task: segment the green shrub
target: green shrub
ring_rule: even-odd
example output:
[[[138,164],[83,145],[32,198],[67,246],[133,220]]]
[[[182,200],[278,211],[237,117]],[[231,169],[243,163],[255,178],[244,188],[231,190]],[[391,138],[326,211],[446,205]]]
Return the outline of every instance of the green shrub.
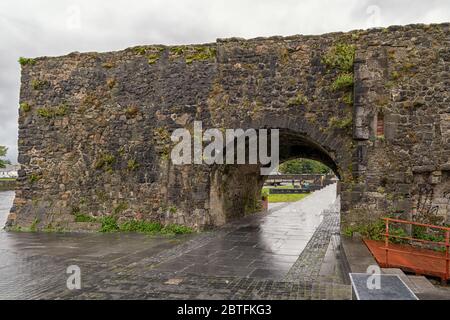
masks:
[[[324,57],[323,61],[328,67],[337,69],[341,71],[348,72],[352,71],[354,62],[355,49],[355,45],[343,44],[338,44],[330,48],[330,49]]]
[[[445,242],[445,237],[442,235],[430,232],[427,232],[427,228],[422,226],[418,226],[414,225],[412,229],[413,237],[418,239],[436,242]]]
[[[129,220],[131,221],[127,221],[119,226],[120,230],[120,231],[127,232],[136,232],[152,234],[160,232],[163,228],[162,224],[158,222],[141,221],[135,220]]]
[[[165,226],[161,229],[161,233],[164,234],[188,234],[193,232],[194,231],[190,228],[185,226],[174,224],[170,224]]]
[[[111,232],[116,232],[120,230],[120,229],[117,222],[117,218],[112,216],[106,216],[101,218],[100,219],[101,225],[100,232],[106,232],[104,233]]]
[[[359,233],[362,237],[378,241],[385,240],[385,221],[381,219],[376,221],[368,224],[351,227],[346,228],[343,232],[346,236],[351,236],[355,233]],[[404,229],[395,227],[390,224],[389,230],[389,234],[391,235],[404,237],[408,236]],[[390,243],[405,243],[406,241],[402,239],[394,238],[389,238]]]
[[[94,217],[90,216],[86,214],[80,213],[75,213],[75,222],[97,222],[98,220]]]
[[[163,234],[167,235],[182,234],[192,233],[194,231],[190,228],[185,226],[175,224],[171,224],[164,226],[159,222],[146,221],[140,220],[130,220],[118,225],[117,216],[106,216],[99,219],[84,215],[79,215],[79,222],[101,222],[100,232],[136,232],[148,234]]]
[[[18,59],[18,63],[19,62],[21,66],[30,65],[34,65],[36,62],[36,60],[32,58],[29,58],[21,57]]]

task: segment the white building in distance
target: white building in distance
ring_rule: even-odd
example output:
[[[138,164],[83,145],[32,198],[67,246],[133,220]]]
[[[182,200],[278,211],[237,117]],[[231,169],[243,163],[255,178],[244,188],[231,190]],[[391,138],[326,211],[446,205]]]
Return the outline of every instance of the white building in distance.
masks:
[[[6,167],[4,168],[0,168],[0,178],[17,178],[18,176],[18,171],[20,167],[19,165],[6,165]]]

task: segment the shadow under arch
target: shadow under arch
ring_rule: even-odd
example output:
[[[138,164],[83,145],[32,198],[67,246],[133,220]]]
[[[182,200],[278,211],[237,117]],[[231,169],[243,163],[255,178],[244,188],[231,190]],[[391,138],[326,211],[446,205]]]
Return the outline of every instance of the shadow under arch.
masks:
[[[256,210],[261,198],[261,190],[267,177],[260,174],[261,163],[255,164],[232,164],[214,165],[211,171],[210,182],[210,217],[212,225],[221,225],[228,222],[242,217]],[[336,155],[340,153],[333,150],[330,152],[327,148],[304,133],[296,131],[291,129],[279,128],[279,163],[298,158],[304,158],[318,161],[328,166],[340,179],[342,170],[336,160]],[[246,142],[248,145],[248,138]]]

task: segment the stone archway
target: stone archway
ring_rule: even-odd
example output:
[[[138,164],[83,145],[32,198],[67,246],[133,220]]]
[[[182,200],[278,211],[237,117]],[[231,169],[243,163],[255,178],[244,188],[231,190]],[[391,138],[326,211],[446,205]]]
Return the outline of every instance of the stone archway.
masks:
[[[210,212],[212,224],[219,225],[244,216],[248,213],[253,212],[257,210],[261,195],[261,189],[267,177],[260,174],[260,170],[261,166],[259,164],[251,165],[248,164],[244,165],[233,164],[235,165],[218,165],[211,171],[210,194]],[[305,158],[319,161],[328,166],[339,178],[343,172],[335,160],[339,152],[334,150],[329,152],[322,146],[301,133],[288,129],[279,129],[280,163],[289,160],[297,158]],[[339,158],[342,162],[349,150],[339,150],[343,155]]]

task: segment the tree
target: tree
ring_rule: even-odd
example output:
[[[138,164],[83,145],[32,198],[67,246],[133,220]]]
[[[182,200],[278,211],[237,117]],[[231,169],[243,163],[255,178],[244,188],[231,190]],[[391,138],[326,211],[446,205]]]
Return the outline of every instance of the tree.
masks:
[[[279,166],[279,172],[286,174],[327,174],[331,172],[331,169],[325,165],[317,161],[308,159],[293,159],[295,160],[290,160],[283,163]]]
[[[0,144],[0,168],[4,168],[9,162],[8,160],[1,159],[1,158],[6,156],[7,152],[8,149],[5,146],[1,146]]]

